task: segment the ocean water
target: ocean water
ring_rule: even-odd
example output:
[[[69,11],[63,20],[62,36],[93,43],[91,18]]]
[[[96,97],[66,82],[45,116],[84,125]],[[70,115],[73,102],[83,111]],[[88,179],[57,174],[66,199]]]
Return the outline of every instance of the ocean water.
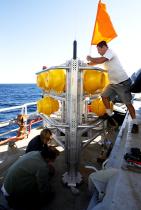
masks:
[[[0,84],[0,109],[24,104],[25,103],[37,101],[40,97],[41,98],[42,93],[41,89],[40,89],[35,85],[37,84]]]
[[[5,108],[21,105],[31,102],[35,102],[40,99],[41,99],[42,95],[42,91],[35,85],[37,84],[0,84],[0,109]],[[6,121],[12,119],[16,119],[14,118],[18,115],[16,114],[20,114],[21,110],[5,112],[0,112],[0,122]],[[36,110],[36,106],[32,106],[28,111],[31,112]],[[7,128],[0,128],[0,134],[7,131]],[[13,134],[7,135],[4,137],[6,138],[16,134],[14,132]],[[16,127],[13,125],[8,129],[13,129]],[[1,136],[0,139],[2,138]]]

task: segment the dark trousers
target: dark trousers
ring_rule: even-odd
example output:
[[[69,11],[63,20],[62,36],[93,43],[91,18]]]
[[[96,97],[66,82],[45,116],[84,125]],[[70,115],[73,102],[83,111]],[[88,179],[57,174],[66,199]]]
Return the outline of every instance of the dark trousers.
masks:
[[[15,195],[17,194],[12,194],[14,195],[6,196],[7,202],[8,200],[8,205],[15,210],[40,210],[40,200],[38,196],[34,194],[35,195],[29,195],[25,194],[21,195],[22,194],[18,195],[20,194]]]
[[[36,192],[32,193],[28,194],[29,193],[21,194],[13,194],[9,196],[6,197],[7,201],[8,201],[8,205],[15,210],[40,210],[43,208],[41,207],[47,206],[47,204],[51,202],[54,197],[54,193],[52,192],[48,193],[50,194],[42,195],[42,198],[39,193],[34,193]]]

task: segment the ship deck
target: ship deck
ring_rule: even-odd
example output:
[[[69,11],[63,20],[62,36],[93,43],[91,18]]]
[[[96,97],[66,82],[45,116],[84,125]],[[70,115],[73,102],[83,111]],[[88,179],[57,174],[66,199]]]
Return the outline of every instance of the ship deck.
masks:
[[[88,191],[88,178],[89,174],[94,171],[91,169],[86,169],[85,167],[86,165],[90,165],[94,166],[98,169],[101,169],[101,164],[97,162],[97,158],[98,158],[102,148],[100,143],[98,142],[101,141],[101,136],[98,136],[95,140],[95,141],[91,143],[83,150],[82,151],[81,155],[80,168],[80,172],[82,176],[82,183],[75,188],[77,189],[79,193],[75,194],[75,192],[73,193],[71,189],[67,185],[63,184],[62,179],[63,174],[66,172],[65,157],[64,151],[62,147],[58,145],[54,140],[52,143],[52,145],[56,146],[57,149],[60,150],[60,154],[57,158],[54,164],[55,170],[56,168],[56,173],[52,181],[52,185],[56,195],[52,203],[51,203],[43,210],[86,210],[90,201],[90,195]],[[41,129],[33,129],[28,138],[27,139],[16,142],[16,147],[17,148],[13,147],[12,148],[7,145],[2,145],[0,148],[0,185],[2,185],[4,177],[7,171],[7,170],[12,163],[22,155],[25,153],[25,150],[28,143],[32,138],[40,133]],[[114,142],[118,131],[115,132],[112,128],[110,133],[109,133],[107,137],[109,138]],[[7,205],[2,195],[0,197],[0,204],[7,206]]]
[[[89,173],[90,175],[94,170],[84,168],[88,165],[96,166],[95,167],[100,170],[102,165],[96,162],[101,150],[101,146],[99,142],[100,137],[98,137],[96,141],[90,144],[83,150],[81,155],[80,170],[83,180],[81,184],[77,186],[79,193],[72,193],[72,190],[67,186],[62,183],[62,176],[65,172],[64,150],[55,142],[53,142],[60,151],[60,154],[54,164],[56,171],[56,173],[52,181],[53,187],[56,193],[54,200],[43,210],[110,210],[126,210],[124,209],[133,210],[140,210],[141,202],[141,181],[140,183],[141,175],[140,170],[127,169],[123,158],[125,153],[129,151],[131,147],[136,147],[141,148],[141,125],[140,126],[138,134],[131,134],[131,119],[128,113],[119,131],[114,131],[110,133],[108,138],[114,142],[115,141],[114,146],[109,158],[106,168],[116,168],[119,172],[107,182],[106,193],[103,199],[103,201],[97,204],[95,201],[94,195],[91,197],[88,190],[88,181]],[[0,184],[2,184],[5,175],[8,168],[19,156],[24,154],[27,145],[30,140],[35,136],[40,133],[41,129],[34,129],[29,136],[28,139],[16,142],[17,148],[9,148],[7,144],[0,147]],[[141,99],[140,95],[134,102],[137,114],[139,124],[141,124]],[[4,203],[2,196],[0,196],[0,204]]]

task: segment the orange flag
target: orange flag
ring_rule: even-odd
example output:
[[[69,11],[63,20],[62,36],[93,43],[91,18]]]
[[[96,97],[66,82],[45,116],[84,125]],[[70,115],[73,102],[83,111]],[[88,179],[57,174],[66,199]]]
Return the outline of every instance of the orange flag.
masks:
[[[102,41],[106,41],[107,43],[116,37],[117,35],[115,31],[109,16],[106,10],[106,5],[103,3],[101,3],[101,0],[100,0],[98,4],[98,6],[96,18],[93,34],[91,42],[91,45],[96,45],[100,42]]]

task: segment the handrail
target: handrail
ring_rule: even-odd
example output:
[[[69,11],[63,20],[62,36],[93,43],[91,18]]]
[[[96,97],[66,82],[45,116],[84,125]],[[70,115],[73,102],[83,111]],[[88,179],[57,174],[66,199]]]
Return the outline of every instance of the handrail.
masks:
[[[30,103],[24,103],[26,104],[16,106],[5,108],[0,109],[0,112],[8,111],[18,109],[22,108],[21,109],[31,105],[35,105],[38,103],[36,102],[32,102]]]
[[[37,104],[37,102],[29,102],[31,103],[26,103],[22,105],[15,106],[6,108],[1,108],[0,110],[0,114],[4,112],[8,112],[10,111],[17,110],[21,109],[21,114],[23,114],[28,115],[28,119],[32,118],[34,117],[39,114],[38,113],[37,111],[35,114],[35,110],[31,112],[28,111],[28,108],[32,106]],[[0,126],[1,130],[3,128],[7,128],[12,125],[16,125],[16,119],[17,115],[14,119],[12,119],[5,121],[0,122]],[[7,131],[2,132],[4,133],[0,133],[0,137],[1,137],[14,132],[18,130],[18,128],[14,128]],[[32,122],[32,119],[31,120],[32,124],[35,124],[39,122],[40,121],[36,121]],[[24,126],[28,127],[30,125],[28,124],[27,123],[27,119],[26,121],[26,125]]]
[[[12,130],[5,132],[1,134],[0,133],[0,137],[13,132],[19,130],[17,129],[12,129]]]
[[[12,133],[19,130],[18,129],[18,128],[14,129],[11,130],[0,134],[0,137],[5,135],[8,134]],[[42,121],[40,120],[35,122],[31,123],[33,124],[35,124]],[[28,127],[30,125],[25,126]],[[30,134],[30,131],[29,132]]]

